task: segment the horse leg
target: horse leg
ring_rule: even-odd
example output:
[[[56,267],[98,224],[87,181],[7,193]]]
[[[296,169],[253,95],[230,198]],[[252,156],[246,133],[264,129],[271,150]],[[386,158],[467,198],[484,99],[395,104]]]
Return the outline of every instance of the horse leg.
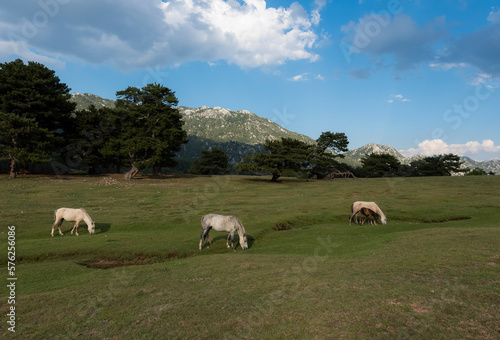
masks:
[[[229,244],[229,240],[232,234],[232,232],[229,232],[227,238],[226,242],[226,246],[229,250],[230,247]]]
[[[199,249],[200,250],[202,250],[203,238],[204,232],[203,230],[200,236]]]
[[[356,216],[358,212],[353,212],[350,217],[349,221],[349,225],[351,225],[351,221],[353,218],[353,217],[355,218],[355,222],[357,225],[357,221]]]
[[[233,230],[229,233],[228,237],[228,241],[230,236],[231,238],[231,248],[234,252],[236,251],[234,247],[234,230]],[[229,246],[227,243],[227,247],[229,250]]]
[[[208,228],[203,230],[202,235],[201,233],[200,239],[199,250],[203,249],[202,248],[202,243],[204,248],[205,247],[209,248],[209,246],[207,246],[207,238],[209,238],[209,234],[211,227]],[[204,240],[204,245],[203,243]]]
[[[204,229],[202,232],[200,237],[199,250],[203,250],[201,249],[206,246],[206,242],[207,234],[208,234],[207,229]]]
[[[77,236],[79,236],[78,232],[78,228],[80,221],[77,221],[74,226],[71,232],[71,234],[73,234],[73,230],[75,230],[76,237]]]
[[[360,219],[360,225],[364,225],[365,222],[367,218],[366,216],[362,216]]]
[[[51,235],[53,238],[54,234],[54,230],[56,225],[58,226],[59,234],[62,235],[64,234],[61,231],[61,226],[63,222],[63,219],[58,219],[60,220],[56,220],[52,226],[52,230]]]
[[[58,230],[60,235],[62,236],[63,234],[61,230],[61,227],[63,223],[63,219],[62,218],[58,225]]]
[[[56,224],[57,226],[58,221],[56,220],[52,226],[51,236],[53,237],[54,235],[54,231]]]

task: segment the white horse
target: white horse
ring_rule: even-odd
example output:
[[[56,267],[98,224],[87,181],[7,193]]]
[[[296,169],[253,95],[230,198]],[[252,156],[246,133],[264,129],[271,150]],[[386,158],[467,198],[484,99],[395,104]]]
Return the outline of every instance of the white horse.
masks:
[[[72,235],[74,230],[76,235],[79,236],[77,229],[78,229],[79,223],[83,220],[87,225],[90,236],[95,233],[95,223],[84,209],[61,208],[54,211],[54,215],[55,221],[52,227],[51,237],[55,236],[54,235],[54,229],[56,225],[58,226],[59,234],[64,235],[61,231],[61,226],[64,220],[71,221],[76,221],[76,222],[71,232]]]
[[[209,233],[211,229],[218,231],[224,231],[229,233],[226,241],[226,245],[228,249],[230,248],[229,243],[229,238],[231,238],[231,250],[236,251],[234,247],[234,232],[237,231],[239,236],[239,242],[243,250],[248,249],[247,238],[246,232],[244,227],[240,220],[236,217],[231,215],[228,216],[215,214],[204,215],[201,219],[201,224],[203,231],[200,237],[199,250],[202,250],[202,245],[207,247],[207,236],[209,239]]]
[[[349,220],[349,224],[351,224],[351,221],[354,216],[354,219],[355,223],[358,223],[357,216],[358,213],[364,208],[371,210],[373,212],[378,215],[381,219],[381,223],[385,225],[387,222],[386,216],[385,215],[379,206],[376,202],[371,202],[355,201],[351,206],[351,215]]]

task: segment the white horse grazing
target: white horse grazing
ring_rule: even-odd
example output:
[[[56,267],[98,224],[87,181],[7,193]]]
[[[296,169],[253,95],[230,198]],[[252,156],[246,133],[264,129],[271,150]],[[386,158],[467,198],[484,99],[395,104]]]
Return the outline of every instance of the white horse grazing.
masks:
[[[64,220],[71,221],[76,221],[76,222],[71,232],[72,235],[74,230],[76,235],[79,236],[77,229],[78,229],[79,223],[83,220],[87,224],[89,233],[92,236],[95,232],[95,223],[84,209],[61,208],[54,211],[54,215],[55,221],[52,227],[51,237],[55,236],[54,235],[54,229],[56,225],[58,226],[59,234],[64,235],[61,231],[61,226]]]
[[[230,215],[229,216],[214,214],[209,214],[201,217],[201,224],[203,231],[200,237],[199,250],[202,250],[202,245],[207,247],[207,236],[209,239],[209,233],[211,229],[218,231],[224,231],[229,233],[226,241],[226,245],[229,250],[229,238],[231,238],[231,250],[236,251],[234,247],[234,232],[237,231],[239,236],[239,242],[243,250],[248,249],[247,238],[246,232],[244,227],[240,220],[234,216]]]
[[[364,208],[371,210],[373,212],[378,215],[381,219],[381,223],[385,225],[387,222],[386,216],[385,215],[376,202],[371,202],[355,201],[351,206],[351,215],[349,220],[349,224],[351,224],[351,221],[354,216],[354,219],[355,223],[358,223],[357,216],[358,213]]]

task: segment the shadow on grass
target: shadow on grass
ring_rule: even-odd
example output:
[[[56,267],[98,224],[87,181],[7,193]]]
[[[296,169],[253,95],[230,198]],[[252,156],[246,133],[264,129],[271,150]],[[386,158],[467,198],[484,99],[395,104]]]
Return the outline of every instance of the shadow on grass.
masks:
[[[243,180],[254,182],[266,183],[277,184],[290,182],[295,183],[295,182],[299,183],[306,182],[310,182],[314,180],[305,178],[287,177],[280,177],[276,182],[272,182],[271,180],[271,176],[256,176],[252,177],[248,177]]]
[[[210,247],[211,246],[217,241],[221,240],[225,243],[227,239],[228,235],[221,234],[211,239]],[[251,235],[247,234],[247,241],[248,249],[252,248],[253,244],[255,240]],[[239,237],[237,233],[235,233],[234,240],[235,248],[237,249],[241,249],[241,246],[239,242]]]
[[[100,230],[99,234],[102,234],[108,232],[111,227],[111,223],[96,223],[96,229],[98,229]]]

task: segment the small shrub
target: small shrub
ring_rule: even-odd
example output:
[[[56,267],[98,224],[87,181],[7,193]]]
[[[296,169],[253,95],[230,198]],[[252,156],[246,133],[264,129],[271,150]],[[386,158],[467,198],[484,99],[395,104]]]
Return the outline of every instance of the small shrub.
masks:
[[[278,222],[274,224],[273,230],[278,231],[291,230],[292,228],[295,224],[293,222],[287,221],[289,222]]]

